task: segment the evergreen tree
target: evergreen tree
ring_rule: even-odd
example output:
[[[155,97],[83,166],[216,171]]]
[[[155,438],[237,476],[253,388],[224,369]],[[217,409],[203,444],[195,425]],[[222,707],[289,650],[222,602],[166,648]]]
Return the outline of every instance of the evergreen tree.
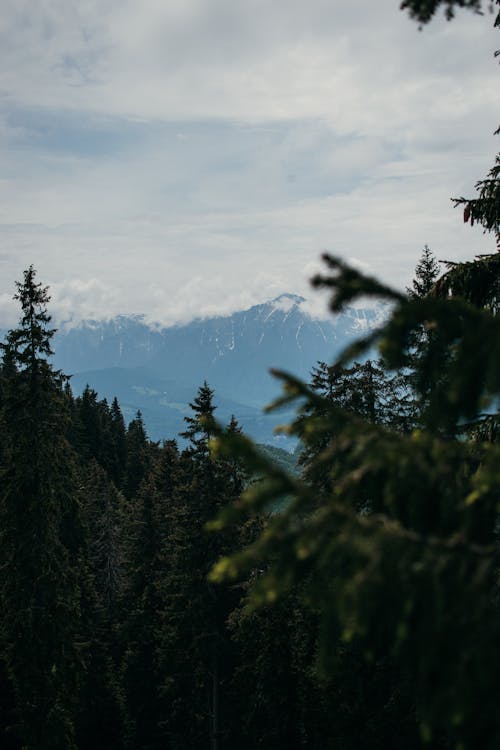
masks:
[[[112,481],[101,466],[93,460],[84,470],[84,481],[82,493],[82,505],[91,562],[99,601],[108,614],[109,619],[113,619],[123,592],[125,559],[123,531],[124,500]]]
[[[119,676],[117,640],[117,629],[124,584],[124,548],[122,527],[123,499],[103,469],[93,459],[82,471],[82,482],[80,493],[86,542],[80,565],[80,584],[82,592],[82,654],[85,664],[85,672],[80,696],[77,739],[79,750],[90,750],[97,747],[103,750],[118,750],[123,747],[124,724],[122,691]]]
[[[388,367],[398,369],[411,360],[414,335],[424,321],[431,321],[437,334],[432,344],[442,356],[425,357],[417,366],[431,369],[429,400],[432,410],[426,428],[407,435],[358,416],[319,395],[294,378],[281,373],[287,387],[286,402],[298,396],[323,413],[323,427],[332,437],[317,460],[330,479],[327,487],[313,480],[312,487],[268,465],[266,481],[246,492],[241,508],[261,507],[287,496],[286,510],[270,521],[265,533],[248,551],[218,565],[219,575],[241,575],[243,564],[268,568],[269,572],[255,583],[255,601],[271,601],[297,581],[308,580],[307,597],[320,612],[324,624],[322,652],[323,668],[332,672],[337,655],[327,648],[335,632],[376,664],[387,660],[397,666],[407,684],[415,684],[413,695],[422,737],[436,741],[443,732],[450,742],[468,747],[496,747],[500,734],[494,700],[498,664],[495,643],[499,633],[495,575],[497,547],[498,446],[452,438],[464,420],[476,419],[487,401],[500,396],[499,320],[487,310],[474,307],[460,298],[427,297],[411,300],[380,285],[377,291],[397,303],[392,316],[383,329],[350,349],[358,354],[372,348],[377,337]],[[337,309],[355,299],[363,289],[373,294],[376,283],[331,258],[326,259],[333,273],[316,281],[336,291],[331,305]],[[221,438],[220,451],[238,449],[260,471],[266,461],[240,437],[238,441]],[[290,429],[298,434],[316,433],[321,425],[300,418]],[[441,381],[449,382],[450,394],[442,394]],[[342,367],[349,353],[337,363]]]
[[[438,334],[426,321],[420,325],[416,327],[408,344],[409,355],[407,366],[404,370],[408,384],[412,388],[414,395],[414,423],[425,425],[428,420],[432,421],[432,407],[430,403],[430,392],[435,393],[435,398],[439,400],[436,377],[436,373],[440,372],[439,381],[440,390],[445,394],[449,385],[444,376],[446,365],[447,351],[435,346]],[[436,291],[439,273],[439,266],[435,258],[426,245],[420,259],[416,266],[412,286],[405,289],[409,298],[415,301],[429,296]],[[432,350],[435,354],[431,367],[422,366]]]
[[[125,477],[123,490],[125,495],[129,499],[135,497],[139,489],[151,466],[152,452],[152,447],[149,443],[146,432],[141,412],[139,410],[136,415],[135,419],[130,422],[126,435],[125,443],[126,447]]]
[[[272,604],[249,610],[244,601],[229,617],[231,633],[237,649],[234,672],[231,683],[234,723],[231,747],[236,746],[246,750],[257,748],[307,748],[311,750],[399,750],[403,747],[413,750],[420,747],[410,691],[393,668],[386,664],[368,664],[352,645],[336,641],[333,633],[329,633],[329,651],[335,650],[335,669],[329,677],[317,670],[317,653],[320,641],[318,615],[303,601],[308,585],[307,581]]]
[[[123,674],[127,712],[127,746],[143,750],[151,750],[164,747],[167,740],[164,724],[168,723],[170,709],[165,703],[160,686],[167,676],[160,671],[165,667],[168,675],[172,670],[172,664],[162,664],[160,649],[165,615],[165,578],[171,552],[168,547],[169,530],[169,510],[178,480],[178,452],[175,443],[166,443],[153,463],[151,470],[140,486],[137,496],[129,502],[127,525],[128,534],[127,543],[127,586],[124,599],[125,613],[122,635],[124,641]]]
[[[102,464],[103,437],[102,420],[98,403],[98,393],[87,384],[81,396],[77,398],[76,403],[80,432],[78,446],[78,452],[84,459],[89,460],[92,458]]]
[[[226,687],[231,665],[231,646],[226,624],[227,617],[237,603],[238,595],[234,590],[216,587],[207,580],[208,573],[217,559],[236,548],[237,536],[229,531],[216,536],[207,533],[206,526],[220,508],[224,507],[240,493],[243,486],[243,479],[234,460],[215,460],[210,452],[209,445],[215,430],[213,392],[205,382],[190,405],[193,413],[185,418],[188,428],[181,436],[190,441],[180,458],[179,481],[172,501],[166,506],[168,531],[165,552],[167,567],[163,585],[165,606],[161,653],[164,670],[163,693],[172,710],[165,724],[174,748],[190,747],[201,748],[207,746],[207,733],[213,750],[217,750],[229,730]],[[240,433],[236,420],[231,419],[230,429],[232,434]]]
[[[214,433],[214,413],[216,408],[213,403],[214,392],[209,387],[206,381],[199,389],[194,401],[189,405],[193,412],[193,416],[184,417],[184,421],[187,423],[188,427],[185,431],[181,433],[181,437],[189,441],[188,453],[194,457],[196,461],[206,462],[207,466],[211,466],[209,451],[209,442]]]
[[[79,628],[79,590],[75,568],[81,543],[81,533],[75,489],[76,485],[74,456],[66,440],[64,377],[50,365],[52,331],[46,307],[49,300],[47,289],[37,282],[35,269],[31,266],[17,285],[16,300],[20,303],[22,314],[19,327],[10,331],[2,347],[4,365],[9,371],[3,394],[2,427],[5,441],[0,496],[2,576],[0,587],[2,610],[2,630],[5,646],[5,661],[15,692],[24,744],[31,750],[71,750],[74,746],[74,720],[80,670],[76,641]]]
[[[110,477],[118,488],[122,489],[123,485],[126,468],[127,454],[126,429],[124,419],[117,399],[115,396],[110,409],[110,417],[111,421],[110,430],[110,439],[112,454],[109,470]]]
[[[73,441],[76,449],[83,460],[88,462],[94,460],[107,472],[119,487],[122,482],[126,461],[126,450],[125,427],[119,406],[115,398],[114,405],[111,409],[106,399],[99,400],[97,392],[87,385],[82,394],[74,402],[74,416]]]
[[[331,430],[331,425],[328,419],[328,411],[332,404],[356,418],[364,419],[370,423],[389,426],[396,430],[407,431],[413,426],[415,414],[415,406],[407,376],[400,372],[390,373],[385,371],[382,360],[374,361],[369,359],[362,363],[354,362],[350,367],[331,365],[320,362],[312,370],[311,387],[323,397],[321,401],[306,404],[297,423],[297,430],[303,447],[298,462],[303,468],[305,478],[324,488],[332,486],[329,469],[322,459],[322,452],[327,450],[335,436]],[[313,423],[316,429],[310,429]]]
[[[464,205],[464,222],[473,226],[475,222],[482,225],[485,233],[493,233],[496,239],[497,249],[500,253],[500,154],[497,154],[495,161],[486,178],[477,182],[475,187],[478,192],[478,198],[469,199],[463,197],[454,199],[455,206]],[[497,16],[495,26],[500,27],[500,11]],[[500,134],[500,127],[495,131],[495,135]]]
[[[436,282],[439,275],[439,266],[434,256],[426,244],[423,251],[420,259],[415,269],[415,275],[411,286],[406,290],[409,297],[413,299],[426,297],[432,290]]]
[[[411,686],[411,701],[420,731],[412,743],[466,750],[478,747],[494,750],[500,742],[496,687],[500,663],[497,646],[500,630],[498,603],[498,533],[499,445],[481,430],[493,422],[484,409],[495,409],[500,397],[500,323],[498,316],[500,267],[497,253],[462,264],[451,264],[428,295],[407,297],[363,275],[336,258],[325,256],[328,272],[315,278],[314,284],[332,291],[331,310],[336,313],[362,296],[383,298],[395,305],[385,326],[343,352],[335,366],[344,367],[378,347],[387,370],[416,368],[415,391],[427,408],[421,428],[408,434],[354,416],[286,373],[277,373],[287,388],[280,405],[299,399],[312,409],[323,410],[323,428],[333,436],[319,458],[332,480],[328,488],[305,483],[272,465],[245,439],[219,437],[218,455],[245,455],[249,468],[266,474],[266,480],[245,492],[238,510],[223,513],[219,525],[287,499],[280,514],[271,517],[265,532],[247,550],[219,563],[211,579],[231,580],[257,565],[265,573],[255,581],[251,600],[254,606],[279,600],[290,588],[306,581],[307,602],[318,612],[322,625],[320,660],[325,672],[334,676],[338,663],[338,650],[327,648],[337,634],[363,657],[367,665],[388,662],[399,671],[398,683]],[[479,222],[498,237],[499,175],[495,167],[486,182],[478,184],[479,195],[463,218]],[[426,23],[440,3],[419,1],[402,3]],[[317,433],[321,425],[301,419],[289,426],[291,434]],[[421,357],[414,360],[414,342],[422,328],[431,332]],[[468,423],[478,428],[472,440],[463,437]],[[446,5],[480,7],[480,3],[459,2]]]

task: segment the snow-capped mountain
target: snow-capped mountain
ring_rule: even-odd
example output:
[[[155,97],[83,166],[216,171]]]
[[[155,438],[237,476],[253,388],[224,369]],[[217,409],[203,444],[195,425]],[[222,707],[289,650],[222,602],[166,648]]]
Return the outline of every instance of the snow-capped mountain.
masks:
[[[305,299],[291,294],[284,294],[276,299],[227,316],[196,320],[187,324],[160,329],[146,324],[142,318],[121,316],[105,322],[88,321],[57,334],[55,345],[57,366],[70,373],[114,367],[125,368],[143,367],[168,379],[197,385],[205,380],[229,397],[260,407],[276,394],[276,387],[268,373],[269,367],[278,367],[306,377],[317,360],[331,360],[343,346],[365,330],[372,328],[380,320],[380,309],[353,310],[324,321],[314,320],[303,311]]]
[[[286,415],[262,416],[262,407],[279,395],[280,385],[268,372],[273,366],[307,379],[316,361],[331,361],[347,343],[379,324],[385,313],[382,306],[371,309],[353,309],[326,320],[315,320],[307,314],[305,299],[292,294],[283,294],[275,299],[228,316],[194,320],[187,324],[164,328],[147,324],[141,316],[120,316],[108,321],[87,321],[76,326],[60,328],[54,342],[56,366],[72,376],[73,388],[77,393],[87,382],[103,397],[111,398],[117,394],[127,417],[138,409],[142,410],[152,438],[172,437],[182,427],[188,401],[194,397],[197,387],[206,380],[215,391],[221,420],[234,412],[252,436],[262,441],[271,442],[274,424],[286,421]]]
[[[316,320],[307,315],[305,299],[292,294],[283,294],[275,299],[228,316],[194,320],[187,324],[164,328],[147,324],[141,316],[120,316],[108,321],[87,321],[72,327],[61,327],[54,341],[56,366],[72,376],[73,389],[78,393],[87,383],[109,400],[116,394],[127,417],[132,417],[138,407],[142,410],[151,436],[156,439],[174,436],[183,428],[183,416],[189,412],[188,402],[194,397],[197,387],[206,380],[215,391],[219,418],[223,421],[234,412],[249,434],[260,441],[272,442],[274,425],[287,421],[289,414],[264,416],[261,408],[280,394],[280,385],[268,372],[273,367],[285,370],[307,379],[317,361],[332,361],[342,348],[355,338],[379,324],[385,313],[382,306],[371,309],[353,309],[327,320]]]

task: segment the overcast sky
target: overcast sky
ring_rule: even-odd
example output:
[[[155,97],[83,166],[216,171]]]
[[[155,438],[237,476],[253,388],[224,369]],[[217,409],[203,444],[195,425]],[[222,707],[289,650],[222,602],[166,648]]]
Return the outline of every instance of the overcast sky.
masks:
[[[499,42],[490,16],[481,17],[462,11],[451,24],[440,17],[422,31],[399,9],[397,0],[28,0],[3,0],[0,21],[0,324],[13,324],[16,314],[11,302],[14,281],[31,262],[53,294],[52,310],[57,319],[99,317],[123,313],[144,313],[151,319],[168,322],[233,311],[288,291],[309,296],[308,281],[323,250],[343,256],[398,287],[407,283],[426,242],[439,258],[462,259],[493,250],[493,241],[463,223],[449,196],[468,195],[492,165],[498,144],[492,134],[498,123],[498,67],[492,55]]]

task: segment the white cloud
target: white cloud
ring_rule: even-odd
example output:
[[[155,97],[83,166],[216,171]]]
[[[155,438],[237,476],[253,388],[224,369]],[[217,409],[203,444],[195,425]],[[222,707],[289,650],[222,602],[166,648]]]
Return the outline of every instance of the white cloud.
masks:
[[[210,117],[249,120],[315,117],[329,118],[338,129],[380,133],[410,122],[419,102],[432,101],[435,110],[439,92],[442,98],[437,108],[452,114],[477,95],[497,91],[491,57],[496,42],[490,20],[464,13],[451,24],[438,20],[420,34],[392,0],[352,4],[352,0],[310,0],[252,0],[236,4],[230,0],[111,2],[53,0],[36,6],[26,0],[9,0],[3,14],[2,45],[4,63],[0,79],[3,94],[19,104],[75,109],[136,118],[184,119]],[[474,87],[465,87],[463,83],[474,81]]]
[[[52,0],[41,5],[24,0],[7,0],[0,21],[0,160],[0,229],[2,236],[0,317],[7,315],[10,288],[25,266],[34,261],[44,282],[51,283],[57,316],[95,316],[136,311],[165,322],[232,310],[287,291],[309,295],[306,271],[324,249],[355,259],[396,286],[406,284],[425,242],[441,257],[464,258],[493,246],[479,232],[463,226],[448,197],[468,193],[494,160],[495,142],[489,135],[496,125],[497,67],[491,58],[497,42],[490,20],[463,13],[450,24],[438,19],[422,32],[399,11],[397,0],[379,2],[343,0],[251,0],[237,4],[232,0],[98,0]]]

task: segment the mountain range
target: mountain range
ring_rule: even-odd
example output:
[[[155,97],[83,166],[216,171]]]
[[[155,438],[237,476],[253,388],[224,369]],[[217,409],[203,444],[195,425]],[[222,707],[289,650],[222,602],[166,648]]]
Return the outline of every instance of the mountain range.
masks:
[[[384,308],[352,309],[326,320],[315,320],[307,314],[305,300],[297,295],[284,294],[274,299],[228,316],[198,319],[186,324],[167,327],[149,324],[143,316],[119,316],[107,321],[84,321],[77,325],[61,326],[54,339],[55,365],[71,376],[73,391],[78,394],[88,384],[108,400],[117,396],[126,419],[131,419],[140,408],[150,436],[154,439],[174,438],[184,425],[183,417],[190,412],[189,406],[199,386],[206,380],[215,391],[218,418],[224,423],[234,414],[249,435],[258,441],[286,446],[288,439],[274,434],[275,425],[289,421],[290,413],[264,415],[261,409],[280,394],[280,385],[269,373],[269,368],[276,367],[307,379],[316,361],[331,361],[346,344],[379,324],[384,315]]]

